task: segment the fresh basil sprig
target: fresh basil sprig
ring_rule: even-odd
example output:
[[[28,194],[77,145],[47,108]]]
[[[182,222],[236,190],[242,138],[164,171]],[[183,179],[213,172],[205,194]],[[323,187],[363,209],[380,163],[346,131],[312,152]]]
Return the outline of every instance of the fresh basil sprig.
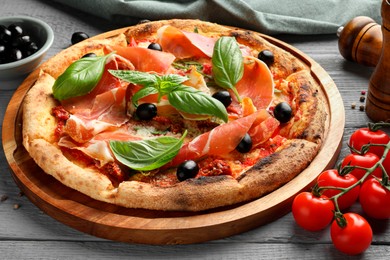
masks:
[[[74,62],[66,69],[64,73],[59,76],[52,87],[54,98],[61,101],[70,98],[80,96],[87,94],[93,90],[100,80],[103,74],[107,58],[112,54],[107,54],[109,55],[94,57],[88,57],[80,59]]]
[[[131,83],[141,85],[143,86],[132,98],[133,105],[137,106],[138,100],[151,94],[158,94],[158,102],[160,101],[161,97],[167,95],[169,103],[178,110],[187,113],[201,115],[209,115],[218,117],[227,122],[228,120],[228,115],[226,109],[222,103],[203,92],[182,84],[185,81],[189,78],[174,74],[170,74],[161,76],[144,72],[128,70],[109,70],[110,73],[116,77]]]
[[[212,59],[212,70],[214,75],[214,79],[217,84],[218,85],[223,88],[232,90],[240,103],[241,99],[235,87],[238,81],[242,78],[244,70],[243,61],[243,57],[240,49],[234,37],[220,37],[217,41],[214,47]]]
[[[179,139],[171,137],[161,137],[138,141],[110,141],[109,145],[116,159],[123,164],[132,169],[142,171],[150,171],[159,168],[172,160],[178,153],[182,145],[187,132],[187,129],[181,138]]]

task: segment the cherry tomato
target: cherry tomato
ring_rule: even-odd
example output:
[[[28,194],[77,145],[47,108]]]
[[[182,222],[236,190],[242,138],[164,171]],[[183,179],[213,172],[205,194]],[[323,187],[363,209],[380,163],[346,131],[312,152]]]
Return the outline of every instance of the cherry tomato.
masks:
[[[359,151],[360,151],[363,145],[371,143],[372,144],[386,144],[390,141],[390,137],[383,131],[382,130],[372,131],[368,128],[360,128],[353,133],[350,138],[349,143],[350,146]],[[384,147],[377,146],[373,146],[369,148],[370,152],[374,153],[380,157],[382,156],[384,149]]]
[[[338,250],[346,254],[351,255],[356,255],[361,253],[365,251],[371,244],[373,235],[372,230],[368,222],[361,216],[355,213],[345,213],[344,217],[346,221],[346,226],[341,228],[335,219],[331,226],[331,238],[334,245]]]
[[[317,179],[317,183],[319,187],[331,186],[336,187],[343,188],[347,188],[353,185],[358,181],[356,177],[351,174],[347,174],[343,176],[340,175],[337,170],[333,169],[325,171],[321,173]],[[338,198],[338,203],[340,210],[345,209],[351,206],[357,199],[359,195],[360,187],[359,185]],[[327,189],[322,193],[329,198],[334,196],[341,192],[340,190],[336,189]]]
[[[367,153],[363,155],[355,154],[350,154],[345,157],[342,162],[342,167],[344,167],[348,165],[353,166],[358,166],[366,168],[370,168],[376,164],[380,159],[376,154],[369,152],[367,152]],[[366,170],[360,169],[355,168],[349,173],[353,175],[359,180],[366,174]],[[382,176],[382,171],[379,165],[370,176],[372,178],[373,175],[379,178],[383,177]]]
[[[335,210],[333,202],[323,195],[322,194],[319,198],[310,192],[302,192],[295,197],[292,206],[292,213],[295,220],[298,225],[304,229],[310,231],[318,231],[323,229],[328,226],[331,222],[333,218],[333,211]]]
[[[378,219],[390,219],[390,190],[382,186],[380,182],[376,179],[370,179],[363,184],[360,191],[360,195],[359,200],[363,210],[367,215],[373,218]]]

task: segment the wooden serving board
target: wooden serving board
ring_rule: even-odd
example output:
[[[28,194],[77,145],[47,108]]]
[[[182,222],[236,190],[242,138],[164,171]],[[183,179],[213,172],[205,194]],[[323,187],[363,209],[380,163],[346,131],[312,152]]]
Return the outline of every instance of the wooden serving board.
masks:
[[[6,111],[3,124],[3,147],[8,162],[12,170],[12,176],[20,188],[33,203],[50,216],[67,225],[80,231],[99,237],[124,242],[154,244],[184,244],[195,243],[222,238],[249,230],[274,220],[290,211],[292,201],[294,196],[302,190],[307,189],[312,185],[318,175],[325,169],[333,167],[340,151],[345,121],[344,107],[342,99],[334,82],[322,67],[309,57],[295,48],[283,42],[271,37],[263,35],[266,39],[302,60],[311,70],[312,75],[322,88],[327,98],[328,117],[324,142],[322,149],[307,169],[291,181],[277,190],[259,199],[243,204],[202,212],[167,212],[125,208],[94,200],[78,192],[63,185],[52,177],[44,173],[34,162],[22,145],[22,113],[21,104],[26,93],[38,77],[39,68],[29,75],[16,91],[9,104]],[[94,38],[107,38],[125,32],[125,28],[95,36]]]

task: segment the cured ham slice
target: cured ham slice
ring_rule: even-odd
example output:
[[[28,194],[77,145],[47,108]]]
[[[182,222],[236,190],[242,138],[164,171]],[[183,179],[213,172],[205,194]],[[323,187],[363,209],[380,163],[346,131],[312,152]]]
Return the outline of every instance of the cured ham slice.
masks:
[[[172,53],[176,58],[180,59],[198,57],[212,57],[214,47],[216,39],[208,37],[195,33],[188,32],[182,31],[172,26],[162,26],[157,32],[158,37],[157,42],[161,45],[162,49],[166,52]]]
[[[273,98],[274,86],[272,75],[267,65],[263,62],[253,57],[248,56],[244,58],[244,73],[242,78],[235,86],[237,90],[241,97],[247,97],[251,98],[253,103],[257,109],[266,109],[271,103]]]
[[[139,140],[142,138],[134,136],[128,132],[126,127],[122,127],[113,131],[103,132],[96,134],[93,138],[86,142],[81,144],[76,142],[69,136],[64,136],[59,140],[58,145],[61,147],[65,147],[69,149],[75,149],[83,153],[91,158],[100,162],[100,167],[110,162],[114,162],[114,158],[111,151],[109,147],[109,140],[128,141],[132,141]]]
[[[62,106],[72,114],[67,121],[63,130],[76,141],[80,143],[84,143],[90,139],[96,134],[115,126],[116,127],[120,126],[128,120],[126,113],[126,91],[127,85],[122,85],[120,80],[111,75],[108,71],[108,69],[118,69],[119,67],[116,59],[114,58],[107,63],[101,79],[95,88],[90,93],[86,95],[65,100],[62,102]]]
[[[147,72],[154,72],[162,74],[166,74],[171,67],[171,65],[175,59],[175,56],[170,53],[153,50],[141,47],[131,47],[111,46],[110,48],[114,51],[119,55],[129,60],[134,66],[136,71]]]
[[[251,135],[252,141],[255,146],[262,142],[266,141],[268,139],[263,139],[270,137],[278,126],[271,124],[269,120],[273,119],[269,113],[263,109],[252,114],[219,126],[210,131],[200,135],[182,147],[178,154],[168,166],[175,166],[186,160],[195,160],[207,155],[224,155],[234,150],[247,132]],[[273,127],[266,128],[271,125]],[[263,122],[268,122],[264,124]]]

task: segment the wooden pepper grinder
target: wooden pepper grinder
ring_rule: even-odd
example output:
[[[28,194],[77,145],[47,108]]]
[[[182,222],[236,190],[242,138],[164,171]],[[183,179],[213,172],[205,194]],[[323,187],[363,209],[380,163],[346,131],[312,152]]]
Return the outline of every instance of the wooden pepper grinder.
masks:
[[[339,36],[338,45],[340,54],[346,59],[367,66],[375,67],[380,59],[383,38],[382,35],[381,26],[375,22],[372,18],[364,16],[359,16],[354,18],[343,27],[340,27],[337,32],[338,38]]]
[[[382,27],[383,43],[381,50],[381,54],[377,65],[370,79],[367,97],[366,102],[366,114],[374,121],[385,121],[390,120],[390,0],[383,0],[381,8],[382,23]]]

